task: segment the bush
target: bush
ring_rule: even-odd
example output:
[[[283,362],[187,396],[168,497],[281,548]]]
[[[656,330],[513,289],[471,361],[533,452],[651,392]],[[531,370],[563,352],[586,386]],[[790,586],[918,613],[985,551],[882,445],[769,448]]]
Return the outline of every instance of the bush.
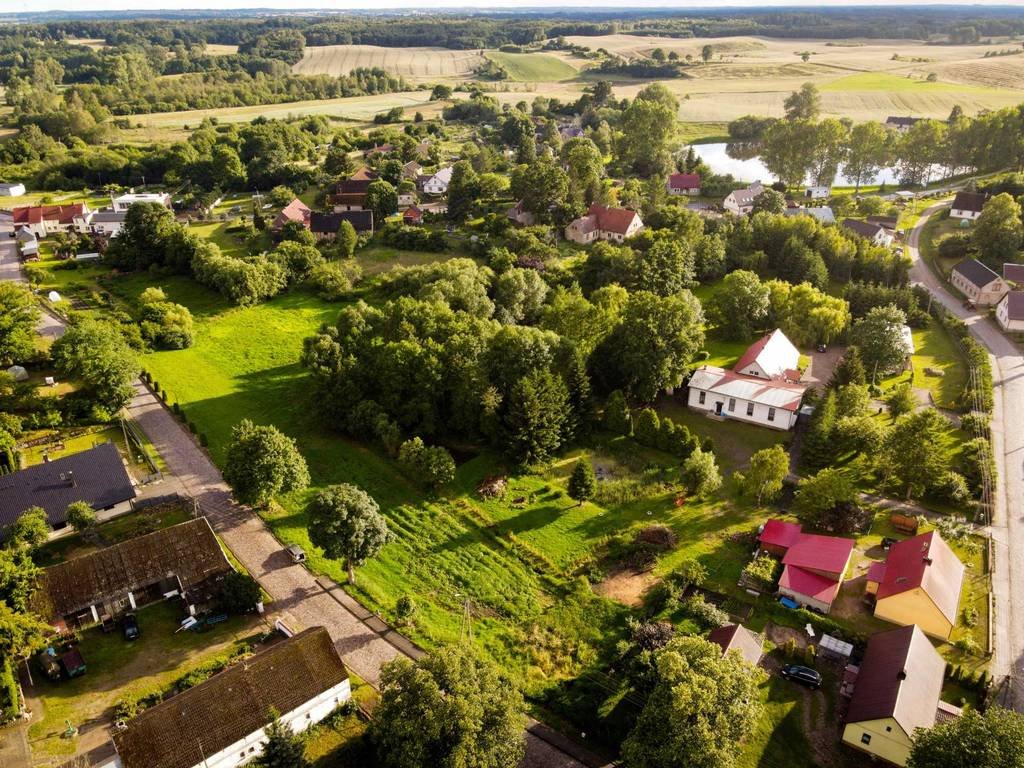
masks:
[[[443,252],[447,250],[447,241],[443,233],[419,227],[407,226],[400,222],[388,221],[379,231],[380,238],[383,243],[392,247],[407,250],[430,252]]]
[[[954,644],[957,649],[964,653],[971,654],[977,654],[979,650],[978,644],[973,637],[969,635],[966,635],[956,640]]]
[[[964,623],[967,627],[972,628],[976,626],[979,620],[979,612],[977,608],[973,606],[967,606],[963,611],[963,617]]]
[[[396,601],[395,615],[399,623],[404,624],[408,623],[417,611],[417,607],[412,598],[407,595],[403,595]]]
[[[651,546],[661,550],[668,550],[675,546],[678,540],[676,533],[666,525],[660,524],[648,525],[636,534],[636,542]]]
[[[317,294],[321,298],[326,301],[337,301],[346,298],[361,276],[361,269],[356,262],[325,262],[314,267],[310,272],[306,282]]]
[[[747,564],[743,571],[743,575],[751,581],[761,586],[763,591],[768,591],[773,588],[778,574],[779,566],[779,562],[774,558],[766,553],[762,553],[758,557]]]
[[[225,578],[221,586],[220,604],[225,612],[237,615],[251,613],[261,599],[261,593],[259,585],[250,575],[235,572],[231,572]]]
[[[14,672],[14,666],[9,658],[4,657],[0,659],[0,722],[5,722],[17,717],[20,711],[20,704],[17,681]]]
[[[439,446],[426,446],[420,437],[415,437],[401,444],[398,454],[399,462],[407,466],[420,481],[429,486],[435,488],[452,481],[455,477],[456,465],[450,453],[446,448]]]
[[[694,620],[704,628],[708,629],[721,626],[728,622],[729,618],[727,613],[716,606],[706,601],[702,596],[695,594],[683,601],[681,605],[686,616]]]

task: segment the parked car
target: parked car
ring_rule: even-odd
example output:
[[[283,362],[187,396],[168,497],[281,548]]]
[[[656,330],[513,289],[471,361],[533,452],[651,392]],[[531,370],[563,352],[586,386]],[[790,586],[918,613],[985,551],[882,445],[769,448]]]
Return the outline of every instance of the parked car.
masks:
[[[85,661],[80,651],[76,648],[71,648],[60,657],[60,664],[67,678],[73,678],[85,674],[87,669]]]
[[[302,563],[306,561],[306,555],[302,547],[293,543],[285,548],[293,563]]]
[[[783,667],[780,673],[783,678],[816,690],[821,688],[822,678],[820,673],[808,667],[797,665],[788,665]]]
[[[816,348],[818,353],[823,353],[827,352],[827,345],[823,343],[819,343]]]
[[[140,638],[141,634],[138,622],[137,617],[134,613],[127,613],[122,618],[122,630],[123,638],[127,641],[134,641]]]
[[[53,681],[59,680],[61,676],[61,666],[58,660],[57,654],[53,647],[49,647],[44,650],[39,652],[36,657],[37,664],[47,678]]]

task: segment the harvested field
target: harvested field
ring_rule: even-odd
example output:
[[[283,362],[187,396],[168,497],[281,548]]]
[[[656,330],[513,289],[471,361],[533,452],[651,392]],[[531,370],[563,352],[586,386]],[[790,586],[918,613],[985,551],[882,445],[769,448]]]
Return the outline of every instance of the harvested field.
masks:
[[[307,75],[322,74],[339,75],[346,74],[359,67],[380,67],[391,74],[413,79],[461,78],[470,76],[475,68],[484,63],[484,58],[476,51],[453,50],[427,47],[395,48],[366,45],[337,45],[333,46],[316,46],[306,48],[304,56],[293,68],[294,73]]]
[[[1024,82],[1024,50],[1022,53],[1014,56],[1003,56],[971,61],[949,62],[933,67],[928,71],[935,71],[939,78],[946,81],[974,86],[985,86],[993,88],[1021,89]]]
[[[216,56],[223,55],[228,55],[237,53],[238,49],[238,45],[207,43],[205,49],[207,54]]]

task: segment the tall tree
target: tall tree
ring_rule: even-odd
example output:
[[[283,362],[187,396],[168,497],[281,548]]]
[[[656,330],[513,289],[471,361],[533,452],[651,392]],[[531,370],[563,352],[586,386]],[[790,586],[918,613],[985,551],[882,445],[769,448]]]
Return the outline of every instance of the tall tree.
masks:
[[[512,171],[511,187],[512,195],[522,200],[524,210],[531,212],[539,222],[551,222],[559,211],[566,206],[569,192],[569,175],[549,158],[542,158],[528,165],[519,166]]]
[[[398,202],[397,192],[389,182],[379,179],[370,183],[367,187],[365,199],[365,207],[373,212],[374,227],[382,227],[386,218],[397,210]]]
[[[339,255],[345,258],[349,258],[353,256],[358,240],[358,236],[354,227],[349,220],[344,220],[339,227],[335,242]]]
[[[830,389],[816,406],[802,444],[800,455],[801,464],[810,469],[820,469],[830,464],[835,455],[834,434],[837,418],[836,396],[835,391]]]
[[[579,505],[593,497],[597,487],[597,481],[593,468],[589,459],[584,456],[577,460],[569,479],[567,490],[570,497],[577,501]]]
[[[386,520],[381,514],[376,501],[360,488],[349,484],[339,484],[323,489],[307,505],[308,529],[311,542],[323,550],[327,558],[344,560],[348,573],[348,584],[355,584],[355,567],[363,565],[368,559],[376,556],[391,537]]]
[[[51,355],[58,371],[65,376],[79,380],[83,392],[100,405],[111,412],[115,412],[130,400],[134,392],[132,384],[139,371],[138,357],[119,330],[110,323],[87,317],[74,320],[63,336],[56,340],[51,348]]]
[[[1024,226],[1021,219],[1022,207],[1010,194],[1004,192],[995,196],[986,202],[976,223],[972,235],[973,242],[983,259],[998,269],[1006,261],[1015,261],[1024,239]]]
[[[35,505],[26,510],[11,524],[4,529],[2,537],[5,547],[26,547],[31,551],[35,550],[48,540],[50,529],[45,510]]]
[[[714,293],[708,304],[708,318],[725,338],[742,341],[748,339],[757,331],[765,327],[769,311],[769,288],[764,285],[756,273],[746,270],[737,270],[726,275],[720,289]]]
[[[933,408],[927,408],[900,417],[888,435],[878,459],[879,472],[905,489],[906,498],[919,497],[930,483],[947,469],[948,460],[943,441],[949,429],[948,421]]]
[[[40,313],[29,289],[12,281],[2,281],[0,285],[0,365],[5,367],[17,362],[26,361],[35,354],[35,329]]]
[[[274,719],[265,729],[267,739],[255,764],[259,768],[308,768],[309,764],[305,757],[305,747],[302,740],[289,725],[281,721],[276,715]]]
[[[850,131],[846,141],[846,151],[843,160],[843,171],[845,176],[855,183],[855,193],[859,193],[859,187],[873,179],[889,160],[890,136],[885,127],[878,122],[870,121],[854,125]]]
[[[865,371],[858,347],[852,344],[847,349],[843,357],[834,369],[828,387],[835,388],[852,384],[857,385],[862,385],[867,383]]]
[[[617,141],[617,156],[622,166],[644,177],[665,174],[671,169],[671,158],[669,145],[677,126],[678,100],[663,84],[656,83],[641,90],[622,116],[622,132]]]
[[[278,493],[285,493],[305,488],[309,482],[309,473],[305,460],[299,451],[294,440],[286,436],[273,426],[256,425],[246,418],[233,427],[223,472],[225,480],[231,485],[235,496],[241,503],[264,506]]]
[[[454,164],[447,196],[447,215],[450,221],[461,223],[468,218],[480,194],[480,183],[478,175],[468,161],[462,160]]]
[[[880,376],[884,376],[900,368],[906,359],[908,352],[902,329],[907,324],[906,315],[893,304],[873,308],[853,326],[852,338],[859,350],[866,370],[872,382],[876,382]]]
[[[689,491],[696,496],[709,496],[721,487],[722,479],[717,464],[715,454],[711,451],[704,451],[700,447],[696,447],[683,463],[681,472],[683,481]]]
[[[743,485],[744,493],[755,498],[757,504],[774,501],[782,491],[783,483],[789,472],[790,466],[789,455],[781,445],[776,444],[768,448],[757,451],[751,456],[750,467],[744,475]]]
[[[657,681],[622,749],[625,762],[631,768],[732,768],[736,763],[746,737],[752,733],[760,717],[760,706],[756,688],[764,675],[736,653],[723,654],[718,646],[698,637],[674,637],[655,654]]]
[[[532,372],[513,385],[503,412],[502,425],[503,442],[512,458],[525,463],[546,461],[562,444],[565,434],[564,429],[567,417],[568,393],[565,383],[561,378],[547,370],[540,369]]]
[[[809,82],[802,85],[800,89],[792,93],[785,99],[784,104],[785,113],[788,120],[815,120],[820,113],[821,108],[819,91],[814,84]]]
[[[523,699],[514,686],[501,676],[495,665],[478,657],[465,647],[453,647],[431,652],[414,663],[402,657],[384,665],[380,682],[380,696],[368,733],[381,768],[469,768],[516,768],[524,753],[523,730],[525,724]]]
[[[908,768],[1020,768],[1024,747],[1024,717],[1017,713],[997,706],[991,706],[982,714],[972,708],[967,709],[961,717],[935,724],[932,728],[919,730],[915,735],[907,764]]]

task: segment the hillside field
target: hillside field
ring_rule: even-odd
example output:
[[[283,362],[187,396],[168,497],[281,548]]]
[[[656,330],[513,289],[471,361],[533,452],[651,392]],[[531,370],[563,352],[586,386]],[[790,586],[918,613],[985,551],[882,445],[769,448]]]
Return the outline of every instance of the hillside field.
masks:
[[[476,51],[455,50],[422,47],[394,48],[369,45],[335,45],[331,46],[315,46],[306,48],[303,58],[292,67],[295,74],[312,75],[319,74],[340,75],[347,74],[358,67],[379,67],[394,75],[399,75],[411,79],[431,79],[464,78],[470,76],[475,68],[484,63],[483,57]]]
[[[573,79],[578,74],[578,70],[565,61],[554,56],[542,53],[508,53],[492,51],[486,54],[487,58],[502,66],[508,71],[510,78],[517,81],[531,82],[552,82]]]

